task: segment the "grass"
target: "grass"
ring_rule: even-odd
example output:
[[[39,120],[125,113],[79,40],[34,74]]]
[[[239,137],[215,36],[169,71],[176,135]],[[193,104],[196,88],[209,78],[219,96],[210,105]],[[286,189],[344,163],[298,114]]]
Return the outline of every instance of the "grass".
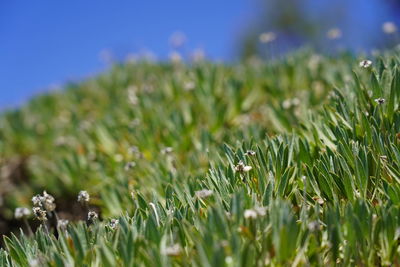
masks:
[[[372,67],[362,68],[358,63],[365,58],[345,54],[335,57],[327,57],[303,50],[273,62],[252,61],[230,65],[202,62],[187,64],[152,63],[142,62],[114,65],[107,73],[81,83],[67,85],[65,90],[38,97],[16,110],[5,112],[0,118],[0,156],[3,205],[0,211],[5,220],[11,220],[16,207],[32,207],[31,197],[45,190],[56,198],[58,219],[76,220],[65,227],[53,227],[51,221],[40,225],[32,237],[26,227],[4,238],[4,246],[0,253],[0,262],[6,266],[132,266],[302,266],[306,265],[357,266],[400,265],[400,111],[400,60],[398,51],[382,52],[372,58]],[[87,190],[90,195],[89,207],[81,208],[76,201],[79,190]],[[90,224],[85,222],[88,209],[100,211],[100,218]],[[34,226],[35,218],[29,218],[29,225]],[[249,168],[238,167],[240,161]],[[54,220],[54,213],[46,214]]]

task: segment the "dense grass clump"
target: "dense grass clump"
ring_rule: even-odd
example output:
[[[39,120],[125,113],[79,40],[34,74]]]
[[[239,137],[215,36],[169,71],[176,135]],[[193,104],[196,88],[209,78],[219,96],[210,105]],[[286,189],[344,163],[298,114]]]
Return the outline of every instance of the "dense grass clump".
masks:
[[[140,266],[272,266],[335,265],[384,266],[400,264],[400,115],[399,108],[400,90],[399,53],[395,51],[375,55],[371,62],[360,62],[365,59],[347,55],[331,58],[305,51],[300,51],[275,62],[252,61],[231,65],[221,65],[209,62],[158,64],[144,62],[116,65],[108,72],[82,83],[69,85],[65,90],[38,97],[17,110],[4,113],[0,118],[1,209],[0,216],[12,225],[15,207],[32,208],[31,198],[46,189],[51,206],[47,208],[37,199],[37,210],[43,210],[46,220],[39,221],[23,214],[26,224],[20,232],[8,233],[0,254],[0,264],[12,266]],[[100,213],[97,219],[94,213],[87,218],[88,210]]]

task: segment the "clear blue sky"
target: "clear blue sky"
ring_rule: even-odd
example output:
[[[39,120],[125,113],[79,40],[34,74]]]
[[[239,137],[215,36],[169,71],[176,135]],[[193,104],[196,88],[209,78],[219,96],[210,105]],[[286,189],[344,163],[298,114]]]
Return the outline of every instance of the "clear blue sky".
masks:
[[[99,58],[100,51],[107,49],[113,51],[119,56],[146,48],[151,50],[161,57],[165,57],[171,50],[168,41],[171,34],[178,30],[186,34],[188,41],[187,46],[191,49],[198,47],[203,48],[210,57],[226,59],[232,55],[234,38],[252,12],[249,0],[232,0],[228,1],[204,0],[191,1],[185,0],[108,0],[69,0],[65,1],[45,0],[34,1],[18,0],[0,0],[0,107],[15,105],[25,100],[30,96],[55,84],[61,84],[65,81],[83,78],[104,69],[105,65]]]
[[[181,31],[186,34],[188,41],[186,49],[203,48],[210,59],[231,59],[234,54],[235,43],[239,34],[243,33],[260,14],[257,4],[260,0],[103,0],[0,0],[0,109],[20,104],[34,94],[42,92],[53,85],[61,85],[67,81],[85,78],[105,69],[106,65],[99,57],[100,52],[107,49],[113,52],[120,60],[122,56],[147,48],[161,58],[165,58],[171,50],[167,40],[174,31]],[[343,44],[363,47],[371,40],[379,39],[380,24],[386,19],[388,7],[384,8],[379,0],[302,0],[309,4],[304,7],[310,10],[308,17],[315,17],[316,21],[322,20],[328,24],[336,25],[346,29]],[[339,4],[339,9],[333,12],[329,4]],[[324,17],[327,12],[331,17]]]

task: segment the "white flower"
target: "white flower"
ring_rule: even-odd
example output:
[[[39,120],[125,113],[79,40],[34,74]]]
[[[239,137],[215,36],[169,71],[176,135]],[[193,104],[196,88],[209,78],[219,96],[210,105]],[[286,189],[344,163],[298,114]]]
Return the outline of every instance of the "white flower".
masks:
[[[318,230],[318,229],[320,225],[318,221],[313,221],[309,222],[307,226],[310,231],[313,232],[317,230]]]
[[[64,230],[66,229],[69,222],[68,220],[63,219],[59,219],[57,223],[57,227],[61,229],[65,229]]]
[[[188,81],[184,83],[183,87],[185,91],[190,91],[194,89],[195,89],[195,83],[192,81]]]
[[[225,263],[228,265],[232,264],[233,262],[233,258],[231,256],[227,256],[225,259]]]
[[[161,152],[163,154],[169,154],[173,152],[173,148],[171,147],[166,147],[162,149]]]
[[[41,206],[41,196],[39,195],[35,195],[37,196],[32,197],[32,201],[34,206]]]
[[[255,207],[254,209],[259,216],[265,216],[266,214],[266,208],[264,207]]]
[[[255,210],[251,209],[246,209],[244,212],[244,216],[247,220],[249,218],[253,219],[257,218],[257,212]]]
[[[261,34],[260,33],[259,39],[261,43],[269,43],[275,40],[276,38],[276,34],[273,32],[266,32]]]
[[[397,30],[397,26],[392,22],[385,22],[384,24],[383,22],[382,28],[383,32],[387,34],[392,34],[396,32]]]
[[[290,99],[287,99],[282,102],[282,107],[285,109],[289,109],[291,107],[291,103],[292,104]]]
[[[136,86],[132,85],[133,86],[128,87],[127,92],[128,90],[128,98],[129,102],[133,105],[136,105],[138,102],[138,98],[136,94],[137,89],[138,90]]]
[[[170,53],[169,56],[170,61],[175,64],[180,63],[182,61],[182,57],[181,54],[175,51],[174,51]]]
[[[368,60],[362,60],[359,64],[360,67],[364,68],[368,68],[372,65],[372,61]]]
[[[298,106],[300,103],[300,99],[296,97],[295,97],[291,100],[292,106]]]
[[[386,100],[383,98],[378,98],[374,100],[374,101],[380,105],[385,103]]]
[[[119,220],[117,219],[111,219],[110,223],[109,224],[110,228],[115,229],[117,228],[119,224]]]
[[[241,161],[239,161],[239,162],[235,167],[235,171],[240,172],[247,172],[251,170],[253,168],[250,166],[243,165],[245,164]]]
[[[19,207],[15,209],[15,215],[14,213],[15,219],[19,220],[25,217],[28,217],[31,213],[29,209],[24,207]]]
[[[136,166],[136,163],[134,162],[127,162],[125,165],[124,169],[126,170],[124,171],[127,171],[131,169],[135,166]]]
[[[340,29],[338,28],[334,28],[330,29],[327,33],[327,38],[332,40],[337,39],[339,39],[342,35],[342,33]]]
[[[88,192],[84,190],[83,190],[79,192],[78,196],[77,201],[82,204],[87,203],[89,202],[90,198],[90,196]]]
[[[174,245],[167,247],[164,249],[164,254],[168,256],[179,256],[181,253],[181,248],[179,244],[174,244]]]
[[[256,154],[256,152],[252,150],[247,150],[245,154],[248,156],[255,156]]]
[[[264,207],[256,207],[252,209],[246,209],[244,213],[244,217],[247,219],[249,218],[254,219],[260,216],[262,216],[261,217],[266,215],[266,208]]]
[[[201,198],[206,198],[212,195],[213,193],[213,191],[212,190],[204,189],[203,190],[197,191],[195,193],[196,197]]]

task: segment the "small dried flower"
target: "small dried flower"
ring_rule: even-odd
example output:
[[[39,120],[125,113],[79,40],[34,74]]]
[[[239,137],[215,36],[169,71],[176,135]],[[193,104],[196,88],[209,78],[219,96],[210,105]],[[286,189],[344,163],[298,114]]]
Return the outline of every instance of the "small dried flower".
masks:
[[[49,212],[54,211],[56,207],[56,204],[54,203],[55,199],[52,195],[48,194],[45,190],[43,193],[43,199],[42,203],[44,208]]]
[[[383,22],[382,28],[383,32],[387,34],[392,34],[396,32],[397,30],[397,26],[392,22],[385,22],[384,24]]]
[[[110,228],[114,230],[115,229],[117,228],[119,224],[119,220],[117,219],[112,219],[109,224]]]
[[[276,38],[276,34],[273,32],[266,32],[261,34],[260,33],[259,39],[261,43],[269,43],[275,40]]]
[[[32,209],[34,216],[35,214],[36,219],[40,220],[41,221],[46,221],[47,219],[46,215],[46,211],[41,209],[40,207],[35,207]]]
[[[238,161],[240,162],[235,166],[235,171],[238,172],[247,172],[251,170],[253,168],[250,166],[246,166],[242,161]]]
[[[334,28],[330,29],[327,33],[327,38],[332,40],[337,39],[339,39],[342,35],[342,33],[340,29],[338,28]]]
[[[58,228],[66,230],[67,227],[69,223],[69,221],[64,219],[59,219],[57,223],[57,226]]]
[[[19,220],[25,217],[28,217],[31,213],[31,211],[27,208],[23,207],[19,207],[15,209],[15,213],[14,215],[15,219]]]
[[[256,154],[256,152],[252,150],[247,150],[245,154],[248,156],[255,156]]]
[[[88,192],[84,190],[83,190],[79,192],[78,196],[77,201],[82,204],[88,203],[90,199],[90,196]]]
[[[197,191],[195,193],[196,197],[201,198],[206,198],[212,195],[213,193],[213,191],[212,190],[204,189],[203,190]]]
[[[372,65],[372,61],[368,60],[362,60],[359,64],[360,67],[364,68],[368,68]]]
[[[181,248],[179,244],[175,244],[171,246],[165,248],[164,253],[165,255],[170,256],[179,256],[181,253]]]
[[[89,211],[88,214],[88,222],[92,223],[96,220],[98,219],[98,214],[94,211]]]
[[[39,195],[35,195],[37,196],[32,197],[32,201],[34,206],[41,206],[41,196]]]
[[[54,202],[55,200],[53,196],[44,191],[42,195],[37,195],[32,198],[33,205],[37,207],[42,207],[46,210],[50,212],[55,210],[56,206],[56,205]]]
[[[386,100],[383,98],[378,98],[374,100],[374,101],[380,105],[384,104]]]

